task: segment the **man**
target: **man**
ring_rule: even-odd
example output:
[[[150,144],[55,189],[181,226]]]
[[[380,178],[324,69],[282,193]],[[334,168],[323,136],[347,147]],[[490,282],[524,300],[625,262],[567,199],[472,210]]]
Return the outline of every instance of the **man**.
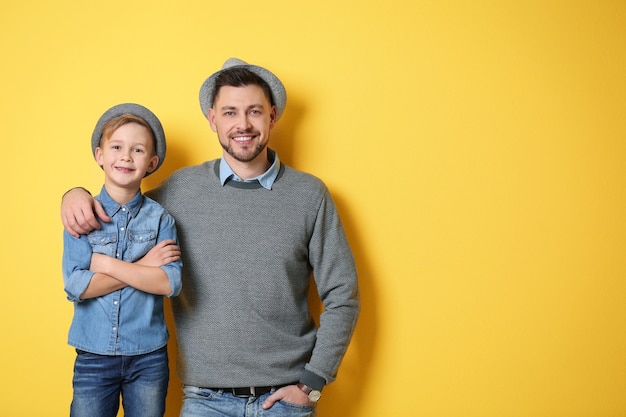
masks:
[[[266,416],[314,416],[316,403],[324,386],[333,381],[353,333],[359,311],[358,288],[355,266],[337,211],[327,189],[319,179],[282,164],[275,152],[268,147],[270,132],[282,114],[286,103],[286,93],[282,82],[267,69],[229,58],[221,70],[208,77],[200,89],[200,106],[224,150],[222,158],[177,171],[149,195],[164,206],[176,219],[183,260],[183,292],[172,303],[179,347],[179,375],[185,386],[181,417],[257,415],[261,408]],[[84,233],[99,225],[93,213],[94,203],[85,191],[74,188],[63,198],[62,217],[66,229],[74,234]],[[317,329],[309,312],[307,297],[312,273],[324,308]],[[95,202],[96,214],[101,211]]]

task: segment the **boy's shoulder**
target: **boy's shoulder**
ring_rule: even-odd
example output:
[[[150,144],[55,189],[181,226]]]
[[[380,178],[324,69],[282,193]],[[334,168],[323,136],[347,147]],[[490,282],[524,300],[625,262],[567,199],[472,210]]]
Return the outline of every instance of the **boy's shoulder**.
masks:
[[[152,212],[162,212],[166,214],[169,214],[165,208],[158,202],[144,194],[143,195],[143,199],[141,207],[142,210],[149,210]]]

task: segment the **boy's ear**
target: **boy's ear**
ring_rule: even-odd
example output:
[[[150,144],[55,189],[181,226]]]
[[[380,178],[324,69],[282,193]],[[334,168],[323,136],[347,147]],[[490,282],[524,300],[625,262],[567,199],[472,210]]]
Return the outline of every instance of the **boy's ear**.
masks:
[[[151,173],[155,170],[158,165],[159,159],[158,155],[153,155],[147,167],[147,173]]]
[[[100,147],[96,147],[94,156],[96,161],[100,167],[103,167],[103,160],[102,151]]]

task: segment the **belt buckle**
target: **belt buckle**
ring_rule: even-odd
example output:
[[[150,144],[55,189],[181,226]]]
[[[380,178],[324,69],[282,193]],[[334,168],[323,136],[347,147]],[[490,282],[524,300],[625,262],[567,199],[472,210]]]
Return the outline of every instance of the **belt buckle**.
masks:
[[[243,398],[256,397],[256,392],[255,387],[245,387],[243,388],[233,388],[232,390],[233,396],[240,398]]]

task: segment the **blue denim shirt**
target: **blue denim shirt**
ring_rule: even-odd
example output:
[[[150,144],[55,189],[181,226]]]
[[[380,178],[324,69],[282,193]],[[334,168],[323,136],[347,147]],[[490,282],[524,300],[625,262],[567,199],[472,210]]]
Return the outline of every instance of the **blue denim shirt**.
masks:
[[[79,297],[86,289],[94,273],[89,270],[92,253],[99,253],[129,262],[137,261],[159,242],[166,239],[175,239],[178,243],[174,219],[161,205],[139,193],[127,205],[120,205],[111,198],[103,187],[96,199],[101,202],[112,222],[101,224],[102,228],[76,238],[64,231],[63,277],[68,300],[74,302],[74,315],[69,332],[68,343],[81,350],[104,355],[137,355],[151,352],[165,346],[168,340],[168,333],[164,319],[163,296],[151,294],[127,287],[103,296],[83,300]],[[182,262],[176,261],[161,267],[168,277],[172,292],[169,296],[177,296],[182,288],[181,272]]]

